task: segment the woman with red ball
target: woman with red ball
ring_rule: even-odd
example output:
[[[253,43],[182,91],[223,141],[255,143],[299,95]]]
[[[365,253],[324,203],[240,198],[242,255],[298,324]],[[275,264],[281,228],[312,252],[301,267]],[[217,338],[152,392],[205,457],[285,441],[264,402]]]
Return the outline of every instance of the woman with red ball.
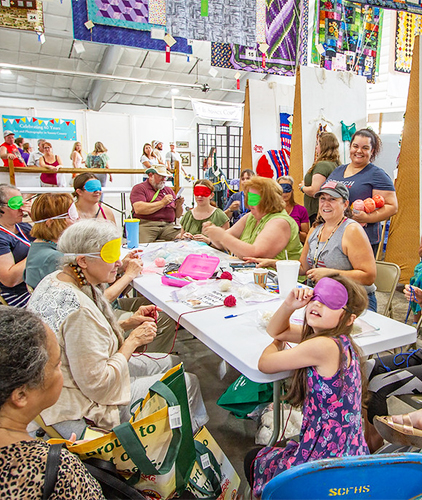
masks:
[[[350,142],[350,163],[336,168],[328,179],[342,182],[349,190],[349,201],[354,204],[353,219],[362,224],[369,239],[375,256],[381,237],[381,221],[386,220],[397,212],[398,208],[397,198],[392,180],[385,171],[372,163],[380,151],[381,141],[379,137],[373,130],[366,128],[358,131],[354,134]],[[378,195],[384,198],[385,204],[377,209],[365,211],[365,205],[361,211],[355,206],[355,201],[372,198],[376,204],[381,203]],[[367,201],[367,209],[373,208],[372,202]]]

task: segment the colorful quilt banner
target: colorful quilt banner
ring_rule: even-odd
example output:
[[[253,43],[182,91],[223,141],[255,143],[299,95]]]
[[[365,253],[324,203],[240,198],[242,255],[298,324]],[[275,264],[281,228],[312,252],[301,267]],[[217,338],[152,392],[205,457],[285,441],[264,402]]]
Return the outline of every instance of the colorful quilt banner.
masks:
[[[16,8],[7,0],[3,0],[0,4],[0,27],[5,28],[10,28],[28,31],[34,31],[40,34],[44,33],[43,10],[43,5],[41,1],[31,2],[25,5],[30,5],[30,8]],[[1,35],[6,38],[8,34]],[[34,2],[36,6],[34,9]]]
[[[32,117],[9,115],[2,115],[2,119],[3,131],[8,130],[13,132],[16,137],[23,137],[26,139],[38,139],[75,141],[76,139],[76,121],[71,119],[51,118]]]
[[[395,71],[406,73],[410,73],[412,61],[413,48],[414,44],[415,36],[420,35],[422,30],[422,16],[406,12],[398,12],[397,15],[395,49],[395,58],[394,67]]]
[[[315,16],[315,33],[318,33],[317,43],[313,45],[312,58],[312,63],[318,64],[328,70],[351,71],[367,78],[368,83],[375,83],[375,77],[378,71],[380,50],[382,19],[383,13],[382,8],[363,5],[342,0],[321,0],[320,7]]]

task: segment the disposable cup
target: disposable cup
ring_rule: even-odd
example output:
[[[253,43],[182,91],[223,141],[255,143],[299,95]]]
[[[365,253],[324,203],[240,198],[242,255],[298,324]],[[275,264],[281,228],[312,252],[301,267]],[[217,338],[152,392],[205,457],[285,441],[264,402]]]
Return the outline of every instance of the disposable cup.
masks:
[[[276,265],[279,288],[279,293],[281,297],[286,298],[288,294],[297,284],[299,270],[300,266],[300,262],[295,260],[277,260]]]
[[[267,280],[268,274],[268,270],[259,268],[254,270],[254,283],[265,289],[266,287]]]
[[[139,219],[125,219],[125,224],[127,243],[127,247],[131,249],[138,248],[139,244]]]

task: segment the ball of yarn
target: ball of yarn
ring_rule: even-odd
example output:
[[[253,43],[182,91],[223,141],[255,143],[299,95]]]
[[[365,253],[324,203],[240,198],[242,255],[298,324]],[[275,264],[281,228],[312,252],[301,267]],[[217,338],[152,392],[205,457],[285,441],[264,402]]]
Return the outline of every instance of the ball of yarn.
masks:
[[[354,201],[352,207],[355,210],[362,211],[365,209],[365,205],[363,200],[359,199],[358,199]]]
[[[371,213],[375,211],[376,207],[375,201],[371,198],[368,198],[364,200],[364,209],[366,213]]]
[[[385,204],[385,200],[383,196],[381,195],[375,195],[371,198],[374,200],[377,210],[378,208],[382,208]]]
[[[232,281],[233,277],[231,273],[227,271],[225,271],[221,274],[220,279],[223,279]]]
[[[227,307],[234,307],[236,304],[236,298],[232,295],[228,295],[224,300],[224,305]]]
[[[224,279],[220,280],[220,285],[219,287],[221,292],[227,292],[230,290],[231,286],[231,281],[227,279]]]
[[[155,259],[154,264],[158,267],[164,267],[166,264],[165,258],[159,257]]]

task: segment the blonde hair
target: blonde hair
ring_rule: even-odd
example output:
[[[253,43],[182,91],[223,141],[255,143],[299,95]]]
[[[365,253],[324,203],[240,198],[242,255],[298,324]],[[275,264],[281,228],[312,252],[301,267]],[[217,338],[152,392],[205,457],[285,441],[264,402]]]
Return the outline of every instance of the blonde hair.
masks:
[[[101,153],[109,151],[105,148],[105,146],[100,142],[96,142],[94,147],[94,151],[97,153]]]
[[[72,156],[76,149],[76,147],[79,143],[80,144],[82,148],[82,144],[78,141],[74,143],[70,156],[70,159],[72,159]]]
[[[328,161],[336,163],[338,166],[341,165],[339,149],[339,143],[337,138],[334,133],[328,132],[323,132],[319,135],[318,140],[320,147],[320,152],[318,156],[313,164],[308,171],[308,173],[312,173],[317,163],[323,161]]]

